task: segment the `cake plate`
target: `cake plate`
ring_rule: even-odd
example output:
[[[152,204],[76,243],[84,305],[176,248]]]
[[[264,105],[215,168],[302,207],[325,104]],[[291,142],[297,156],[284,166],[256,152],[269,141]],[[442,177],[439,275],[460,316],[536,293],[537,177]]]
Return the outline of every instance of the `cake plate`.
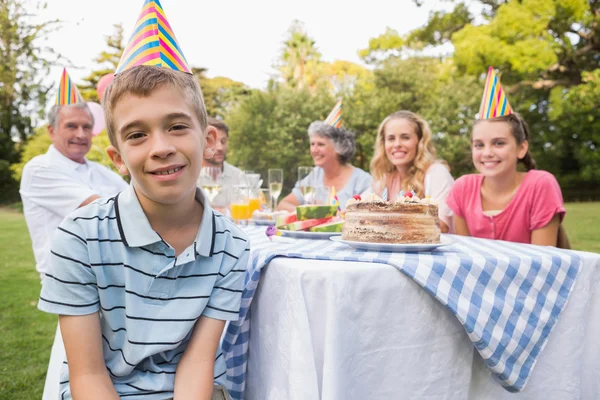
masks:
[[[425,252],[433,250],[440,247],[452,244],[454,241],[448,237],[441,235],[440,239],[440,243],[422,243],[400,244],[365,242],[343,240],[341,236],[331,237],[330,240],[337,242],[346,244],[359,250],[393,252]]]

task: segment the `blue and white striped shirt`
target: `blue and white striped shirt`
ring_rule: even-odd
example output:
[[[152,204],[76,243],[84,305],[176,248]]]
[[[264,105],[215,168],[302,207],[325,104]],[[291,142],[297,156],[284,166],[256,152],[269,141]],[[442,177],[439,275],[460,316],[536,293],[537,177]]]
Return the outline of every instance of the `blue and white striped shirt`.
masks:
[[[197,189],[196,198],[204,207],[203,217],[194,243],[176,257],[175,250],[152,229],[131,186],[112,199],[103,198],[75,211],[64,220],[56,231],[52,247],[52,263],[43,286],[38,306],[41,311],[64,315],[83,315],[99,312],[101,317],[103,352],[108,372],[119,395],[127,398],[164,399],[173,397],[175,373],[177,365],[187,346],[194,324],[201,315],[220,320],[236,320],[240,309],[241,295],[249,252],[249,242],[246,236],[237,226],[210,208],[201,190]],[[65,361],[61,375],[60,398],[70,399],[68,365]],[[222,354],[218,353],[215,363],[215,380],[220,383],[225,381],[225,365]]]

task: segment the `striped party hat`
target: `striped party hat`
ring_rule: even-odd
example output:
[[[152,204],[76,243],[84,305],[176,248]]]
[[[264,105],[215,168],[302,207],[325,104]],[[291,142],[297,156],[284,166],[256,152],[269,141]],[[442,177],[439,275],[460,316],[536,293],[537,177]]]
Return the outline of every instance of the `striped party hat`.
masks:
[[[325,123],[336,128],[340,128],[342,125],[342,99],[339,99],[334,107],[328,116],[325,121]]]
[[[73,82],[65,69],[64,68],[60,80],[55,104],[60,106],[67,105],[75,104],[84,102],[82,97],[77,87]]]
[[[159,66],[191,74],[191,71],[164,12],[159,0],[145,0],[134,30],[124,51],[115,74],[139,65]]]
[[[507,97],[493,68],[490,65],[488,72],[479,114],[479,119],[489,119],[509,115],[513,113],[513,111],[510,105]]]

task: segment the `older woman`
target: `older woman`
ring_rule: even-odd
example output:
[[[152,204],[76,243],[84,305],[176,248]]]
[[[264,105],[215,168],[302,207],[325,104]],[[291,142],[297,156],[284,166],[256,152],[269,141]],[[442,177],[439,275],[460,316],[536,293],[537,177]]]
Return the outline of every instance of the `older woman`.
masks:
[[[341,208],[345,207],[346,201],[354,195],[361,193],[371,186],[371,178],[370,174],[359,168],[352,166],[350,162],[355,150],[355,143],[354,134],[342,128],[335,128],[321,121],[315,121],[308,127],[308,133],[310,140],[310,152],[315,164],[313,171],[304,179],[310,182],[310,186],[322,186],[334,188],[338,197]],[[300,189],[301,183],[297,182],[292,192],[280,202],[277,208],[279,210],[295,211],[295,207],[307,203]]]
[[[428,124],[421,116],[409,111],[398,111],[385,118],[379,128],[374,148],[374,155],[370,166],[374,179],[372,189],[366,192],[373,192],[382,197],[387,197],[387,200],[394,200],[401,191],[408,192],[414,190],[417,196],[421,198],[425,197],[425,183],[427,175],[430,187],[428,188],[430,197],[438,202],[440,223],[442,232],[448,232],[452,227],[452,212],[445,202],[449,192],[454,182],[445,161],[436,159],[436,151],[432,141],[432,134]]]

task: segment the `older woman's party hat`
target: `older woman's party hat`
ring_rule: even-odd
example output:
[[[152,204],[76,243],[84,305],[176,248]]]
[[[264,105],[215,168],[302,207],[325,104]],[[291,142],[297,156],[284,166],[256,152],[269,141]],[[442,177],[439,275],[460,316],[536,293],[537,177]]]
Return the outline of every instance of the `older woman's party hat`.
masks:
[[[488,72],[479,114],[479,119],[489,119],[509,115],[513,113],[513,111],[506,96],[506,94],[501,85],[500,81],[493,68],[490,65]]]
[[[191,74],[191,71],[164,12],[159,0],[145,0],[145,1],[135,26],[134,30],[124,51],[115,74],[117,74],[135,66],[142,65],[156,66],[163,67]]]
[[[340,128],[342,125],[342,99],[339,99],[325,121],[325,123],[336,128]]]
[[[70,105],[79,103],[83,103],[84,101],[78,89],[71,79],[66,70],[67,69],[63,69],[57,93],[56,100],[55,104],[61,106],[66,105]]]

